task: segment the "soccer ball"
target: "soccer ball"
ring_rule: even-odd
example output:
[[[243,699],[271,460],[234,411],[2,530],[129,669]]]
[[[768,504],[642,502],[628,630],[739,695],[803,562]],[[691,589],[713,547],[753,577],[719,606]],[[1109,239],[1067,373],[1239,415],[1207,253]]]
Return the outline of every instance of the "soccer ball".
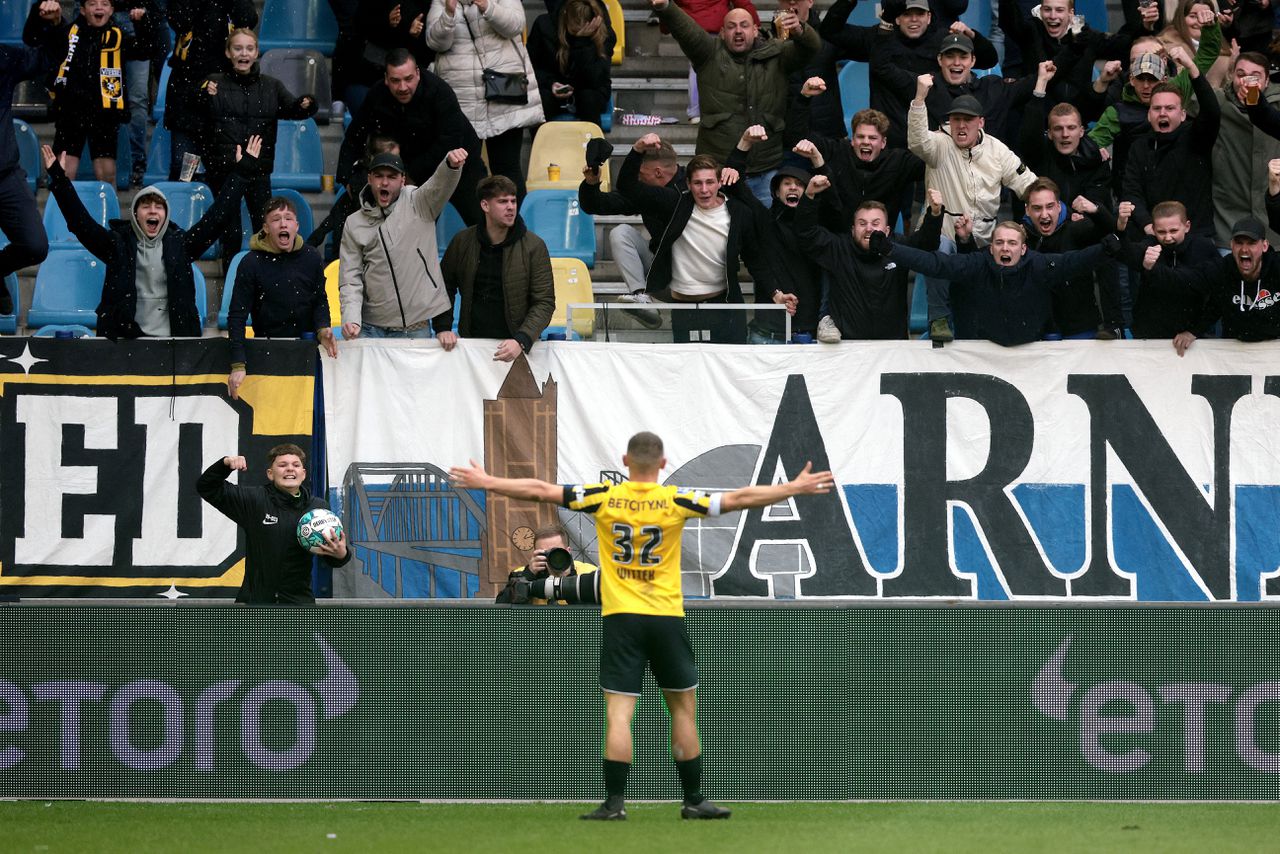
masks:
[[[340,538],[344,532],[340,518],[330,510],[319,508],[308,511],[300,518],[296,533],[299,544],[305,549],[322,546],[326,544],[324,533],[330,530],[335,538]]]

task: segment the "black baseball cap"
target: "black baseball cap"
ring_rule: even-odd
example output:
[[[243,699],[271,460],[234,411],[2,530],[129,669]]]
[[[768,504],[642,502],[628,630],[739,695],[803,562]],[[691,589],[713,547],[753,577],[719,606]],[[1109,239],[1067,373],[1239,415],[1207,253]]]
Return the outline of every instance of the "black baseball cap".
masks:
[[[961,33],[950,33],[942,40],[939,52],[939,56],[949,51],[959,50],[969,54],[974,54],[974,42],[967,36]]]
[[[947,111],[948,116],[957,114],[978,117],[984,117],[984,110],[980,102],[974,97],[970,95],[962,95],[954,99]]]
[[[1246,217],[1237,221],[1232,228],[1232,238],[1243,237],[1255,241],[1261,241],[1266,239],[1266,228],[1262,222],[1253,217]]]
[[[383,152],[374,156],[369,163],[368,171],[371,172],[379,168],[391,168],[403,174],[407,174],[407,170],[403,161],[399,155],[389,152]]]

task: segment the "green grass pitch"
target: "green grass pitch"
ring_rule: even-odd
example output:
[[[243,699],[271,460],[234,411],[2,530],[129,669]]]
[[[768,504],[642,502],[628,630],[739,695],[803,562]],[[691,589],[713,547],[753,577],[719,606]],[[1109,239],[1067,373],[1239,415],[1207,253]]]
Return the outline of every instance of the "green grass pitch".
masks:
[[[678,804],[631,803],[627,822],[595,824],[576,819],[593,804],[241,803],[126,803],[25,801],[0,803],[0,852],[276,852],[567,851],[646,852],[834,852],[867,851],[918,852],[1194,852],[1275,851],[1280,843],[1280,808],[1275,804],[965,803],[842,803],[730,804],[736,812],[729,821],[681,822]]]

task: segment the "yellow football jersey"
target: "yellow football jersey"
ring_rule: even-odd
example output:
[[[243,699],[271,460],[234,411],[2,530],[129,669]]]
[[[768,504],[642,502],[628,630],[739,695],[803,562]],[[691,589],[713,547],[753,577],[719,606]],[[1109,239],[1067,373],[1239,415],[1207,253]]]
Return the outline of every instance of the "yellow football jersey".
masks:
[[[665,616],[684,616],[681,582],[681,540],[685,522],[688,518],[719,515],[719,496],[672,486],[625,481],[617,484],[602,483],[588,485],[566,486],[563,503],[568,509],[591,513],[595,515],[601,576],[602,614],[626,613]]]

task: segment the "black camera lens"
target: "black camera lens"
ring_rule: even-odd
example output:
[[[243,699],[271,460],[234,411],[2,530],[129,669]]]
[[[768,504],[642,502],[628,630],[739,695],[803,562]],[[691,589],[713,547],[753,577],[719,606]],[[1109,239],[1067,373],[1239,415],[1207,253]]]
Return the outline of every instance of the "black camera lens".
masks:
[[[545,558],[549,569],[554,572],[559,573],[564,572],[573,567],[573,559],[571,554],[567,549],[560,547],[555,547],[546,551]]]

